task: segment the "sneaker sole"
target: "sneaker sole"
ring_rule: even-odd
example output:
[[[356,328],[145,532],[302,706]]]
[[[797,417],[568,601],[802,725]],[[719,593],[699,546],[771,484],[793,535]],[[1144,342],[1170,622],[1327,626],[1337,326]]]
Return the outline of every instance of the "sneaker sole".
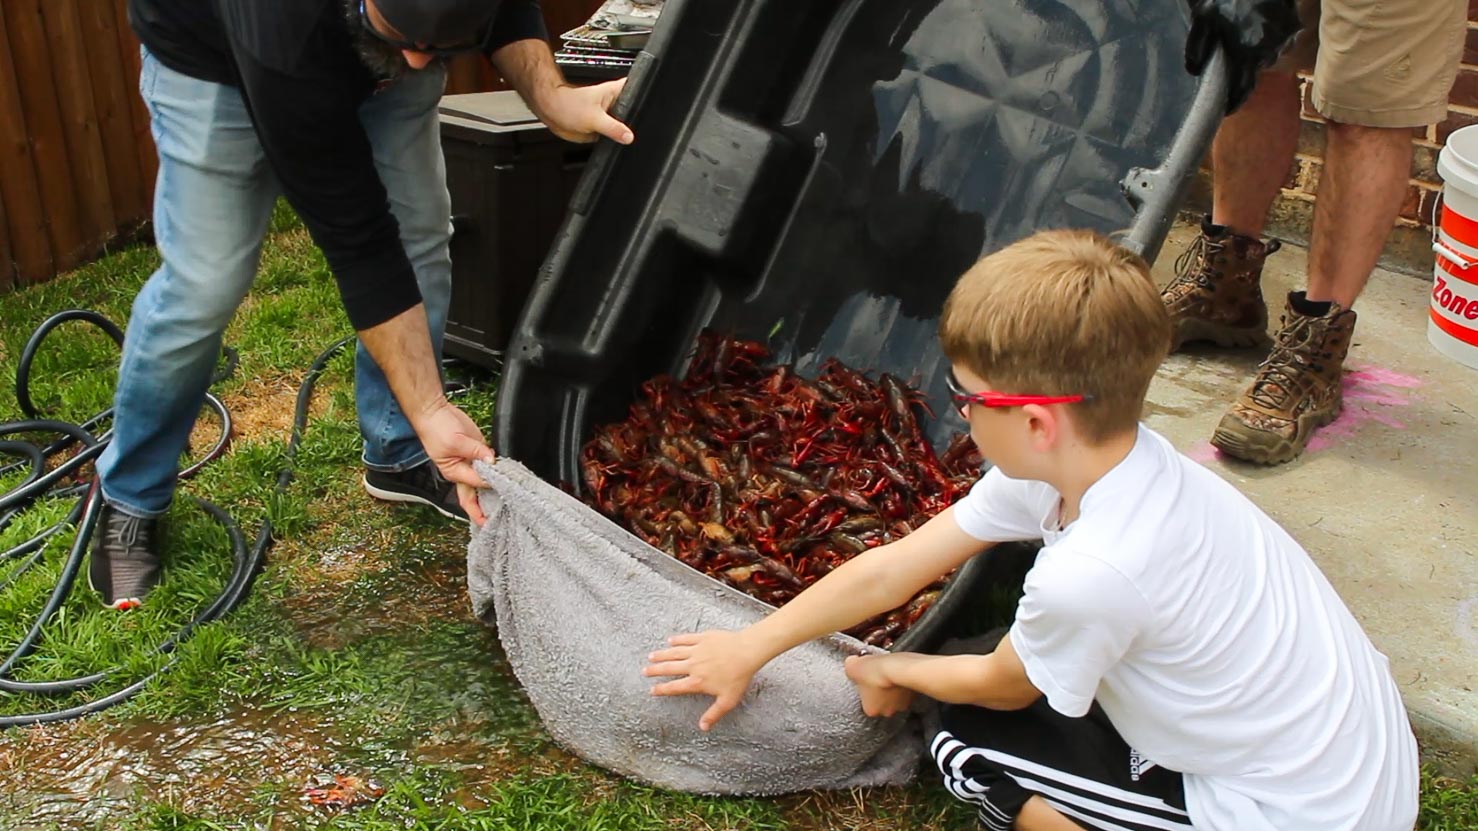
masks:
[[[1338,406],[1331,411],[1318,414],[1308,414],[1300,417],[1294,438],[1290,440],[1273,433],[1253,429],[1229,413],[1223,416],[1211,440],[1212,445],[1223,452],[1244,461],[1271,466],[1289,462],[1301,456],[1313,431],[1334,421],[1340,413],[1342,407]]]
[[[1271,342],[1266,330],[1266,322],[1257,327],[1236,327],[1193,318],[1187,318],[1176,321],[1171,352],[1176,352],[1189,343],[1212,343],[1225,348],[1247,348],[1264,346]]]
[[[431,508],[449,519],[471,523],[468,518],[448,511],[434,502],[423,497],[396,491],[389,491],[378,488],[370,483],[367,477],[362,477],[362,482],[365,489],[371,496],[379,500],[389,502],[424,505]]]

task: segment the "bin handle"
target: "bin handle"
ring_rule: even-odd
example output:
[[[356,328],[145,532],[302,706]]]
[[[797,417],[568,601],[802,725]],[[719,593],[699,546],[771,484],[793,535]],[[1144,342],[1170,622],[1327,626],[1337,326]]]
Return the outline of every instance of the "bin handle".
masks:
[[[1461,270],[1468,270],[1478,264],[1478,260],[1467,259],[1463,255],[1439,241],[1433,241],[1432,250],[1441,258],[1446,260]]]
[[[604,187],[613,167],[620,145],[607,139],[599,142],[590,157],[570,201],[569,212],[582,215],[588,214],[590,207]],[[629,124],[632,117],[639,109],[651,86],[647,81],[647,76],[652,74],[659,60],[650,51],[641,51],[637,56],[626,78],[626,83],[621,93],[611,107],[610,114],[617,119]],[[654,35],[654,43],[649,43],[648,48],[661,44]],[[664,28],[659,25],[657,33],[666,32]]]
[[[1445,190],[1437,190],[1432,212],[1432,220],[1430,225],[1431,239],[1434,246],[1439,243],[1443,204],[1443,199],[1445,194]]]
[[[1137,211],[1132,225],[1122,239],[1122,245],[1152,263],[1166,238],[1190,181],[1209,147],[1224,116],[1228,83],[1226,57],[1219,46],[1208,62],[1187,118],[1178,131],[1165,158],[1159,167],[1152,170],[1137,168],[1130,170],[1121,184],[1124,194]]]
[[[1459,252],[1441,242],[1440,228],[1441,224],[1441,215],[1444,191],[1439,190],[1434,201],[1431,228],[1431,241],[1433,253],[1462,270],[1468,270],[1478,264],[1478,260],[1469,259]]]

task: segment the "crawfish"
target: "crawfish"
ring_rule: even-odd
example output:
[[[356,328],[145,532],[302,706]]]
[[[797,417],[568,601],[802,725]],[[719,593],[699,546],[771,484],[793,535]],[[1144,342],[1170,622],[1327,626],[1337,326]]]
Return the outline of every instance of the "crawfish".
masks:
[[[875,507],[867,498],[857,491],[848,489],[840,489],[831,493],[848,506],[862,512],[872,512],[877,511]]]
[[[627,462],[633,454],[619,446],[611,432],[603,431],[596,436],[596,445],[608,455],[609,460],[616,462]]]
[[[846,519],[848,513],[845,508],[838,508],[823,515],[815,524],[812,532],[817,535],[821,535],[826,534],[836,529],[839,524]]]
[[[909,395],[903,384],[897,377],[885,372],[880,378],[879,384],[885,395],[890,410],[897,420],[901,430],[907,434],[912,435],[917,433],[917,420],[912,408]]]
[[[894,462],[905,465],[912,455],[909,451],[906,441],[885,429],[878,431],[884,444],[892,453]]]
[[[770,603],[784,603],[809,583],[861,552],[910,532],[970,486],[972,451],[967,439],[956,439],[941,460],[920,432],[919,395],[891,374],[874,381],[832,358],[823,363],[817,380],[803,379],[789,366],[763,367],[770,353],[762,346],[708,333],[702,335],[682,381],[660,376],[645,383],[625,422],[600,428],[581,453],[579,470],[589,486],[587,500],[682,561]],[[903,607],[856,630],[876,643],[886,642],[928,609],[934,598],[926,590]]]
[[[742,575],[739,579],[746,580],[755,573],[762,573],[798,590],[803,589],[805,584],[795,573],[783,564],[758,552],[752,548],[731,545],[720,548],[720,554],[728,558],[730,563],[741,563],[742,565],[724,570],[729,576]]]
[[[940,590],[927,590],[916,595],[905,608],[905,617],[906,625],[912,626],[937,600],[940,594]]]
[[[725,463],[722,457],[703,441],[695,436],[675,436],[674,440],[687,457],[698,459],[698,466],[702,468],[708,478],[720,482],[728,482],[733,480],[733,474],[729,469],[729,464]]]
[[[878,459],[875,463],[883,473],[884,477],[900,487],[907,493],[912,493],[914,489],[914,484],[902,471],[886,462]]]
[[[850,398],[850,396],[846,390],[823,377],[816,379],[813,383],[816,389],[822,393],[829,399],[834,402],[846,405]]]
[[[680,532],[685,536],[692,536],[698,532],[699,527],[687,514],[680,510],[672,510],[667,514],[666,519],[669,523],[675,524]]]
[[[787,518],[793,526],[799,526],[832,500],[829,494],[823,493],[810,500],[799,510]]]
[[[947,470],[957,475],[971,471],[964,469],[969,467],[969,457],[976,449],[973,442],[967,434],[957,434],[951,440],[941,458],[941,464]]]
[[[723,515],[723,496],[721,487],[719,483],[701,474],[691,471],[671,459],[663,456],[649,458],[648,463],[669,473],[682,480],[707,487],[710,492],[710,499],[709,508],[711,521],[722,523]]]
[[[850,518],[836,526],[835,530],[843,533],[854,534],[879,530],[884,526],[881,519],[874,515],[865,515]]]
[[[733,533],[728,530],[725,526],[717,522],[705,522],[699,527],[704,538],[722,544],[732,544],[735,540]]]
[[[865,644],[876,646],[884,646],[890,644],[894,638],[904,630],[908,624],[905,618],[896,614],[887,617],[882,625],[875,628],[862,639]]]
[[[822,376],[836,384],[846,389],[852,394],[847,397],[859,397],[870,400],[878,397],[879,391],[875,384],[864,376],[848,367],[835,358],[829,358],[822,364]]]
[[[590,447],[582,455],[581,462],[582,478],[596,499],[605,501],[607,480],[619,471],[619,465],[601,462],[596,456]]]
[[[821,387],[819,382],[811,382],[798,376],[791,375],[789,378],[796,397],[815,404],[831,404],[837,401],[828,391]]]
[[[778,465],[767,465],[766,472],[792,485],[813,490],[820,490],[818,485],[802,473],[791,468]]]
[[[868,545],[856,537],[846,533],[837,531],[828,535],[827,539],[840,550],[846,551],[854,555],[859,554],[868,549]]]

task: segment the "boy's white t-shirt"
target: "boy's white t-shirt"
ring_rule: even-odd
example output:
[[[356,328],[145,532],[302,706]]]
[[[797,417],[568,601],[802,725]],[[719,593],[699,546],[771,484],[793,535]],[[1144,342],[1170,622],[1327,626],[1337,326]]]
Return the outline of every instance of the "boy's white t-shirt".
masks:
[[[1159,434],[1142,427],[1129,455],[1086,492],[1078,519],[1059,531],[1059,494],[1046,483],[1012,479],[992,468],[953,509],[963,531],[983,541],[1045,540],[1031,572],[1009,637],[1031,680],[1055,710],[1070,717],[1083,716],[1095,698],[1126,742],[1144,757],[1184,775],[1188,811],[1195,827],[1219,831],[1411,831],[1417,814],[1418,764],[1414,737],[1385,656],[1378,652],[1303,548],[1229,483],[1179,453]]]

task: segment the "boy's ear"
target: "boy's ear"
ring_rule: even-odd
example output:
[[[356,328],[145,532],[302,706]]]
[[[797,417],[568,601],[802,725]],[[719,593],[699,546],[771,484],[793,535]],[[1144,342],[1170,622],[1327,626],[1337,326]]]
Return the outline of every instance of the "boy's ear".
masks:
[[[1035,451],[1043,453],[1048,452],[1058,443],[1063,425],[1058,413],[1045,405],[1029,404],[1023,406],[1023,413],[1027,419],[1028,440]]]

